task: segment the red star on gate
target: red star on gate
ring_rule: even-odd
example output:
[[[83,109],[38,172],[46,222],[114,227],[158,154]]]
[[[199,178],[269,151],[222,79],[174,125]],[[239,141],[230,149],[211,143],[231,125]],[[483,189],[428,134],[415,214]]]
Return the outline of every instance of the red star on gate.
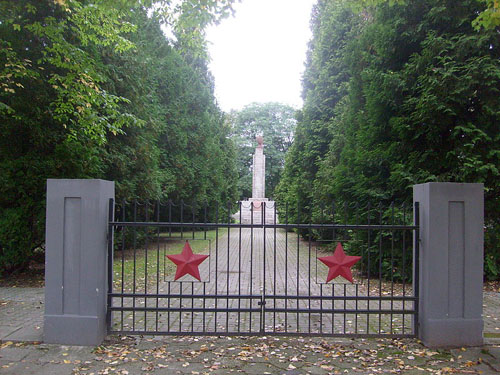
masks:
[[[337,277],[341,276],[352,283],[353,283],[352,273],[350,268],[357,262],[362,258],[359,256],[349,256],[345,254],[341,243],[338,243],[335,250],[334,254],[331,256],[322,257],[318,257],[318,261],[319,260],[329,267],[329,270],[326,282],[328,282]]]
[[[168,259],[177,265],[177,268],[174,281],[185,275],[189,274],[201,281],[198,267],[209,255],[194,254],[188,241],[187,240],[182,251],[180,254],[171,255],[167,255]]]

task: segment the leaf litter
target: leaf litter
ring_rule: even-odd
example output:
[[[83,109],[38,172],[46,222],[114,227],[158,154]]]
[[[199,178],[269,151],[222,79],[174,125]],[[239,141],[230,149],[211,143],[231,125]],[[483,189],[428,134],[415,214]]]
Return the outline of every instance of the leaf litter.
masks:
[[[372,374],[394,374],[415,373],[444,375],[449,374],[482,374],[485,369],[482,358],[466,359],[461,355],[471,349],[464,348],[455,354],[449,350],[432,350],[425,347],[417,340],[405,339],[354,339],[278,337],[171,337],[163,339],[150,339],[125,337],[104,344],[94,350],[94,361],[79,362],[73,370],[74,375],[140,374],[177,374],[246,373],[249,368],[262,369],[261,374],[344,374],[349,373]]]

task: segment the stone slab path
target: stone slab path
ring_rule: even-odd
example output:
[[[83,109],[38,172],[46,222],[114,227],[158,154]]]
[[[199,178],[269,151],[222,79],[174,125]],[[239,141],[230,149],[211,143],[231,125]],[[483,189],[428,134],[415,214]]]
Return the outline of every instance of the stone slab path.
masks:
[[[314,338],[286,337],[171,337],[165,338],[111,337],[102,345],[96,348],[7,341],[0,343],[0,374],[5,375],[83,375],[180,374],[203,375],[235,374],[252,375],[299,375],[304,374],[319,375],[342,374],[434,374],[438,375],[453,374],[498,374],[500,370],[500,345],[490,345],[474,348],[461,348],[450,350],[432,350],[424,347],[415,340]]]
[[[5,342],[9,341],[18,342],[32,342],[43,341],[44,288],[0,288],[0,342]],[[492,345],[500,345],[500,293],[484,291],[483,294],[483,310],[485,343]]]
[[[44,301],[44,288],[0,288],[0,340],[5,341],[13,340],[16,341],[42,341],[43,327]]]
[[[451,350],[429,350],[414,340],[279,337],[153,337],[149,338],[109,336],[107,341],[99,348],[42,344],[44,299],[43,288],[0,288],[0,375],[59,374],[172,374],[276,374],[284,375],[313,374],[319,375],[334,374],[399,373],[410,374],[498,374],[500,370],[500,292],[484,292],[485,345],[477,348],[462,348]]]

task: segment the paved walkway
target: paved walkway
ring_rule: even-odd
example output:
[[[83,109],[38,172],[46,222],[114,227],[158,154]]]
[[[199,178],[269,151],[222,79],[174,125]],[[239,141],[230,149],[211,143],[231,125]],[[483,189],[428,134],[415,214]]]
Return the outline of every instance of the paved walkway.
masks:
[[[31,342],[44,341],[42,336],[43,330],[44,296],[44,288],[0,288],[0,341]],[[492,345],[500,345],[500,293],[492,292],[483,292],[484,322],[484,331],[485,343]]]
[[[124,375],[131,374],[284,374],[288,375],[307,374],[366,374],[370,373],[439,374],[457,373],[470,374],[496,374],[500,372],[500,293],[484,292],[485,345],[480,348],[435,351],[426,349],[416,340],[314,338],[240,337],[157,337],[149,338],[112,336],[99,348],[42,344],[44,296],[42,288],[0,288],[0,374],[38,374],[119,374]]]
[[[290,375],[309,374],[316,375],[339,374],[370,374],[391,373],[414,374],[498,374],[500,370],[500,345],[490,343],[480,348],[464,348],[452,350],[429,350],[414,340],[313,338],[261,337],[161,337],[149,338],[112,336],[98,348],[75,346],[52,345],[35,342],[0,341],[0,375],[62,375],[157,374],[246,374],[267,375],[271,374]]]
[[[44,288],[0,288],[0,340],[5,341],[13,340],[16,341],[42,341],[44,305]]]

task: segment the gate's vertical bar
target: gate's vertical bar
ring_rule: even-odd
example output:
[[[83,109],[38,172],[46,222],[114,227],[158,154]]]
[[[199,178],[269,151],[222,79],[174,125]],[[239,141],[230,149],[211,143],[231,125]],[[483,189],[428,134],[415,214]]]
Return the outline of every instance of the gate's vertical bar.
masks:
[[[418,337],[419,323],[418,324],[419,298],[419,249],[420,245],[419,230],[420,217],[419,208],[419,202],[414,202],[414,225],[419,226],[414,231],[414,251],[415,251],[413,267],[414,276],[413,279],[413,285],[414,297],[416,297],[414,304],[413,327],[413,332],[416,338]]]
[[[319,284],[320,290],[320,332],[318,333],[323,333],[323,284],[321,283]],[[325,224],[324,211],[325,210],[324,203],[321,203],[321,206],[320,211],[321,209],[320,222],[321,224]],[[317,249],[318,247],[316,245],[315,257],[316,261],[315,274],[316,284],[318,280],[317,265],[317,259],[318,253],[317,255],[318,250]],[[319,236],[323,236],[324,234],[320,232],[322,234]]]
[[[288,332],[288,311],[287,313],[288,305],[288,297],[287,299],[288,293],[288,211],[289,207],[288,206],[288,202],[286,202],[285,211],[285,222],[286,226],[285,231],[285,282],[285,332]]]
[[[323,290],[324,284],[319,282],[320,292],[320,334],[323,334],[323,307],[324,309],[323,302]],[[327,224],[327,220],[325,217],[325,211],[327,211],[327,209],[324,202],[322,202],[321,205],[321,221],[320,219],[321,224]],[[316,284],[318,284],[318,264],[317,260],[318,256],[318,247],[316,247],[315,256],[315,274]],[[321,233],[321,236],[327,237],[327,233]]]
[[[145,278],[144,285],[144,306],[146,309],[144,312],[144,331],[147,331],[147,306],[148,300],[147,296],[148,274],[148,258],[149,236],[149,232],[148,227],[145,227],[145,247],[144,270],[144,274]],[[147,199],[145,202],[145,221],[148,222],[149,220],[149,202]]]
[[[394,294],[394,227],[391,232],[391,300],[390,304],[391,308],[390,323],[390,333],[392,336],[393,332],[393,320],[394,300],[393,302]],[[395,201],[391,202],[391,225],[394,226],[394,216],[395,218],[394,209],[394,202]]]
[[[192,225],[193,223],[192,230],[192,238],[194,241],[195,237],[195,230],[194,225],[196,221],[195,218],[195,212],[197,207],[196,202],[192,202],[191,211],[192,209]]]
[[[170,300],[171,286],[171,282],[169,279],[167,286],[167,296],[168,294],[167,301],[167,331],[169,332],[171,331],[170,316]]]
[[[170,310],[170,306],[171,300],[170,296],[171,292],[171,280],[169,280],[167,286],[167,296],[168,294],[167,301],[167,325],[169,333],[171,329],[170,317],[171,319]],[[173,200],[169,199],[167,205],[168,203],[168,222],[172,224],[172,201]],[[172,228],[173,227],[169,226],[169,238],[171,238],[172,232]]]
[[[229,286],[230,272],[229,268],[230,258],[230,234],[231,212],[231,203],[232,202],[228,201],[228,225],[227,232],[228,230],[227,237],[227,264],[226,271],[227,269],[226,290],[226,295],[229,296]],[[229,297],[227,297],[226,300],[226,332],[228,332],[229,324]]]
[[[359,215],[359,204],[360,203],[356,202],[355,209],[356,210],[355,215],[355,224],[358,225],[360,224]],[[356,299],[355,302],[355,308],[357,312],[358,310],[358,305],[359,287],[359,283],[356,283],[355,290]],[[356,312],[355,317],[355,326],[354,333],[357,334],[358,332],[358,315]],[[360,261],[361,265],[361,274],[363,274],[362,269],[362,264]]]
[[[158,322],[159,314],[158,310],[159,304],[159,296],[158,298],[159,290],[160,268],[160,228],[161,227],[157,226],[157,256],[156,279],[156,295],[157,293],[156,302],[156,309],[155,326],[155,330],[158,331]],[[157,200],[156,209],[157,209],[156,216],[156,220],[158,224],[160,220],[160,211],[161,207],[160,202],[161,201]]]
[[[312,246],[311,242],[312,234],[312,216],[310,211],[309,223],[308,238],[308,308],[309,312],[308,315],[308,332],[310,335],[311,331],[311,264]]]
[[[182,306],[183,300],[182,296],[183,294],[183,283],[184,282],[180,281],[180,285],[179,296],[180,294],[179,303],[179,332],[182,332],[182,310],[183,304]]]
[[[206,227],[207,221],[207,203],[205,200],[204,207],[204,223],[205,225],[203,229],[204,233],[204,240],[208,239],[207,238],[207,225]]]
[[[194,305],[194,298],[195,297],[191,297],[191,309],[192,307],[191,316],[191,333],[195,332],[194,331],[194,322],[195,318]],[[194,294],[194,282],[192,282],[191,285],[191,295],[193,296]]]
[[[184,220],[184,200],[181,200],[180,203],[180,223],[184,224],[183,218]],[[184,228],[181,224],[180,231],[181,231],[180,235],[181,239],[183,238],[183,234]]]
[[[135,317],[136,313],[135,309],[136,305],[136,295],[135,297],[136,291],[136,256],[137,232],[136,228],[134,225],[133,234],[133,295],[132,326],[132,330],[135,331]],[[134,199],[133,212],[133,221],[136,222],[137,220],[137,201],[138,200]]]
[[[347,290],[347,285],[345,282],[343,285],[343,296],[344,306],[344,310],[347,310],[347,302],[346,298]],[[344,312],[343,317],[343,334],[346,334],[346,324],[347,314],[348,313]]]
[[[216,225],[215,230],[216,234],[215,243],[215,259],[216,257],[215,264],[215,310],[218,308],[218,225]],[[218,224],[219,220],[219,204],[217,201],[216,206],[216,224]],[[215,311],[214,324],[214,332],[217,332],[217,321],[218,313]]]
[[[249,282],[250,290],[250,296],[252,297],[253,295],[253,244],[253,240],[254,210],[254,206],[253,202],[254,201],[250,202],[251,219],[250,240],[250,278]],[[252,311],[250,311],[249,316],[249,332],[252,332]],[[253,307],[253,299],[254,298],[250,298],[250,309],[254,308]]]
[[[202,332],[206,332],[206,320],[205,322],[206,317],[205,313],[206,303],[206,283],[203,283],[203,303],[202,301],[203,307],[203,317],[202,328]]]
[[[121,306],[123,309],[124,305],[124,299],[123,295],[124,291],[125,267],[124,263],[125,263],[125,235],[126,228],[124,225],[122,228],[122,238],[121,261],[121,291],[122,295],[121,300]],[[125,199],[123,199],[122,204],[122,221],[125,222],[126,218],[126,203]],[[123,331],[124,327],[124,312],[122,309],[121,314],[121,331]]]
[[[347,308],[346,293],[347,295],[347,285],[344,281],[343,288],[343,306],[344,310],[343,317],[343,334],[347,333],[346,332],[346,322],[347,314],[345,311]],[[348,222],[348,206],[347,202],[344,202],[344,222],[347,226]],[[344,233],[344,239],[347,239],[347,229]]]
[[[335,301],[333,297],[335,296],[335,288],[334,283],[331,284],[332,288],[332,298],[331,302],[332,310],[332,336],[335,332],[335,312],[334,314],[335,306]],[[335,217],[336,211],[335,202],[332,202],[332,224],[335,224]],[[332,233],[332,238],[334,242],[336,239],[336,233],[335,226],[333,226]]]
[[[172,200],[169,199],[168,202],[168,220],[170,224],[172,221]],[[169,237],[171,237],[172,233],[172,228],[173,227],[169,226]]]
[[[179,314],[179,332],[182,332],[182,310],[183,304],[182,306],[183,300],[182,296],[183,294],[183,283],[184,282],[180,281],[180,289],[179,293],[181,296],[179,299],[179,309],[180,307]],[[180,236],[182,240],[183,238],[183,228],[182,224],[184,223],[184,200],[180,200],[180,219],[181,226],[180,228],[181,232]]]
[[[371,217],[371,206],[370,202],[368,202],[367,209],[368,221],[367,219],[368,227],[368,232],[367,237],[368,245],[367,250],[368,254],[367,265],[367,295],[368,299],[367,300],[367,310],[370,310],[370,276],[370,270],[371,266],[370,261],[370,256],[371,250],[370,252],[371,242],[371,231],[370,227]],[[369,326],[370,314],[368,313],[366,314],[367,324],[367,329],[366,334],[370,334],[370,324]]]
[[[202,324],[203,328],[203,332],[207,331],[206,330],[206,310],[205,312],[206,306],[206,283],[203,283],[203,322]],[[207,229],[207,225],[206,227],[207,221],[207,203],[205,200],[204,205],[204,223],[205,225],[203,229],[204,231],[204,238],[206,241],[207,237],[207,233],[206,235]],[[211,261],[209,258],[209,262]]]
[[[264,334],[265,328],[265,304],[266,284],[266,231],[265,220],[266,202],[261,202],[261,221],[263,233],[263,271],[262,276],[263,276],[261,296],[260,307],[261,305],[260,322],[260,332]]]
[[[298,296],[300,295],[299,278],[299,261],[300,229],[300,206],[301,205],[297,204],[297,224],[299,227],[297,231],[297,249],[296,276],[296,285],[297,289],[296,296],[297,296],[296,303],[297,312],[296,317],[297,321],[296,323],[297,329],[297,333],[300,332],[299,321],[300,321],[299,308],[299,300]]]
[[[242,244],[241,240],[242,236],[242,228],[243,227],[239,226],[238,250],[238,295],[241,296],[241,256]],[[237,331],[240,332],[241,328],[241,297],[239,297],[238,300],[238,320]],[[239,201],[239,220],[240,226],[242,223],[242,203],[243,202]]]
[[[319,284],[320,288],[320,332],[318,333],[323,334],[323,284],[321,283]]]
[[[382,240],[383,232],[381,228],[379,231],[379,289],[379,311],[382,310],[382,276],[383,278],[382,271],[382,255],[383,257],[382,250]],[[382,227],[383,223],[383,220],[382,205],[380,201],[379,204],[379,223]],[[378,333],[381,334],[382,326],[382,314],[383,313],[379,312],[379,324]]]
[[[276,296],[276,288],[277,284],[276,271],[277,252],[276,243],[276,227],[275,225],[274,227],[273,232],[274,238],[273,236],[274,257],[274,287],[273,292],[274,296]],[[276,330],[276,313],[274,310],[273,315],[273,332],[277,331]],[[274,212],[273,223],[276,225],[277,222],[276,217],[276,213],[277,211],[276,206],[276,202],[274,202]],[[276,301],[277,303],[276,297],[275,297],[273,303],[273,308],[276,309]]]
[[[112,304],[112,298],[110,294],[113,292],[113,246],[114,226],[111,224],[114,220],[114,199],[110,197],[109,201],[108,220],[109,224],[108,225],[108,260],[108,285],[107,308],[107,312],[106,316],[108,331],[111,330],[112,318],[112,314],[111,310]]]
[[[192,230],[192,239],[195,239],[195,230],[194,226],[195,220],[195,214],[196,202],[192,202],[191,208],[192,212],[192,225],[193,223]],[[194,297],[193,297],[191,299],[191,309],[192,307],[191,316],[191,332],[194,332],[194,322],[195,318],[194,305]],[[194,283],[192,283],[191,286],[191,293],[192,297],[194,294]]]
[[[406,230],[403,230],[402,237],[403,246],[402,253],[402,265],[403,263],[402,272],[402,284],[403,282],[402,291],[403,299],[402,304],[402,308],[404,312],[405,310],[406,305],[405,302],[406,302],[404,297],[406,297],[406,269],[405,265],[406,253]],[[406,205],[404,202],[402,208],[403,214],[403,218],[402,216],[403,224],[404,225],[406,225]],[[403,311],[402,335],[403,334],[405,334],[405,315]]]

